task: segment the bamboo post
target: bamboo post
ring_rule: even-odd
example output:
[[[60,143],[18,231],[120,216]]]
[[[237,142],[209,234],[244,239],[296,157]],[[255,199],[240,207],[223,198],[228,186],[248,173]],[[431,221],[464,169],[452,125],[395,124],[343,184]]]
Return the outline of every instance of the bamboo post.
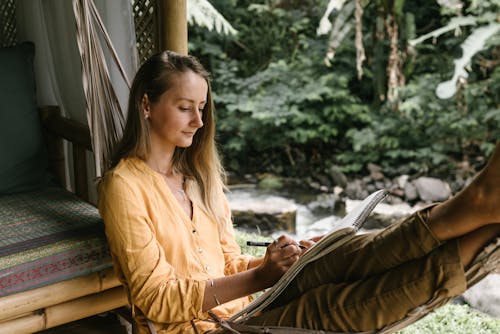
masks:
[[[32,313],[24,317],[11,320],[10,321],[0,322],[0,333],[9,333],[26,334],[40,331],[108,311],[113,310],[128,305],[127,297],[123,288],[119,286],[100,293],[89,295],[45,308]]]
[[[121,285],[114,272],[112,267],[102,271],[60,282],[54,284],[25,291],[10,295],[4,296],[0,298],[0,324],[11,318],[16,318],[24,314],[28,314],[37,310],[86,296],[104,291]]]
[[[186,0],[158,0],[157,4],[158,24],[158,39],[159,39],[158,43],[160,50],[169,50],[188,55],[188,49],[187,9]]]

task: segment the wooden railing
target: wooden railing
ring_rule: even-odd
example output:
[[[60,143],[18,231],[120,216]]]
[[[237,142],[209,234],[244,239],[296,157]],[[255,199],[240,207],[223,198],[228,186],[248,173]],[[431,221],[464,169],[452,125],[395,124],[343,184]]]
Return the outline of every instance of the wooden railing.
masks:
[[[42,122],[44,136],[46,141],[49,160],[49,167],[62,186],[69,188],[67,181],[63,140],[67,140],[70,144],[72,148],[72,154],[74,183],[75,187],[74,191],[77,196],[88,202],[90,197],[89,193],[87,172],[88,170],[86,152],[92,150],[90,134],[88,127],[80,123],[62,116],[59,107],[55,106],[47,106],[39,108],[40,117]]]

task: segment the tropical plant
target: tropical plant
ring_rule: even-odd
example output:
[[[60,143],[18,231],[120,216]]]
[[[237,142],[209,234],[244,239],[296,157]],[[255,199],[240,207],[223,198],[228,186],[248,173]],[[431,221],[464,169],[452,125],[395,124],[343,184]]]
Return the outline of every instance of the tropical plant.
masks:
[[[237,173],[271,172],[298,176],[321,175],[334,163],[349,173],[363,173],[368,161],[382,165],[385,173],[428,173],[446,177],[459,161],[471,172],[485,161],[480,158],[489,153],[498,136],[499,106],[499,46],[497,33],[488,38],[481,49],[478,42],[467,66],[468,78],[451,99],[441,100],[434,94],[438,84],[449,79],[456,71],[454,60],[466,57],[467,38],[474,35],[474,29],[488,26],[492,21],[490,13],[499,11],[498,1],[471,2],[415,0],[411,1],[368,1],[346,0],[325,15],[325,9],[332,1],[320,0],[212,0],[212,4],[238,31],[237,35],[222,35],[194,26],[190,27],[190,52],[198,56],[211,69],[218,116],[218,132],[226,167]],[[317,35],[318,28],[328,18],[330,23],[331,34]],[[397,71],[397,85],[390,85],[391,71]],[[473,17],[476,24],[457,24]],[[360,61],[360,45],[364,50],[365,61]],[[399,58],[391,64],[391,56]]]
[[[188,23],[204,27],[211,31],[214,30],[219,33],[227,34],[231,35],[235,35],[237,32],[227,20],[223,17],[221,13],[214,8],[208,0],[189,0],[186,2],[187,6],[187,17]]]

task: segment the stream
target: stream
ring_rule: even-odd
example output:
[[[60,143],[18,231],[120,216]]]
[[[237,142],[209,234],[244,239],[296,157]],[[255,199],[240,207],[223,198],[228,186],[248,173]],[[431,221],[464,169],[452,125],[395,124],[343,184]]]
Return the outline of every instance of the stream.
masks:
[[[296,212],[295,226],[296,230],[295,234],[286,233],[296,238],[301,239],[323,234],[330,230],[333,222],[340,219],[335,207],[336,202],[334,194],[317,194],[293,192],[273,192],[260,190],[255,187],[247,186],[249,187],[240,187],[232,189],[226,194],[232,210],[239,210],[243,211],[249,208],[255,208],[261,211],[271,212],[279,210]],[[274,237],[283,233],[283,231],[274,231],[271,235]]]

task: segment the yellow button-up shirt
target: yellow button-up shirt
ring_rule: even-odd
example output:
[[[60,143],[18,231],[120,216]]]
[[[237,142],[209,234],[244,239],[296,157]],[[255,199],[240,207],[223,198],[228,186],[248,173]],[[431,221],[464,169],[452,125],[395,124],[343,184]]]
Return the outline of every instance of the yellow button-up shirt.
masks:
[[[209,318],[202,310],[202,305],[205,286],[209,279],[236,273],[247,269],[250,257],[243,255],[235,240],[226,199],[228,227],[220,231],[217,223],[213,220],[193,201],[193,212],[191,220],[185,213],[162,177],[138,158],[128,158],[122,160],[112,171],[107,174],[100,186],[98,207],[105,224],[105,230],[116,272],[128,290],[129,300],[137,311],[135,317],[140,326],[140,333],[147,333],[144,316],[151,320],[160,333],[192,333],[190,320],[194,320],[198,328],[202,332],[215,327],[212,323],[200,320]],[[214,313],[222,317],[228,317],[248,304],[249,297],[228,302],[213,309]]]

